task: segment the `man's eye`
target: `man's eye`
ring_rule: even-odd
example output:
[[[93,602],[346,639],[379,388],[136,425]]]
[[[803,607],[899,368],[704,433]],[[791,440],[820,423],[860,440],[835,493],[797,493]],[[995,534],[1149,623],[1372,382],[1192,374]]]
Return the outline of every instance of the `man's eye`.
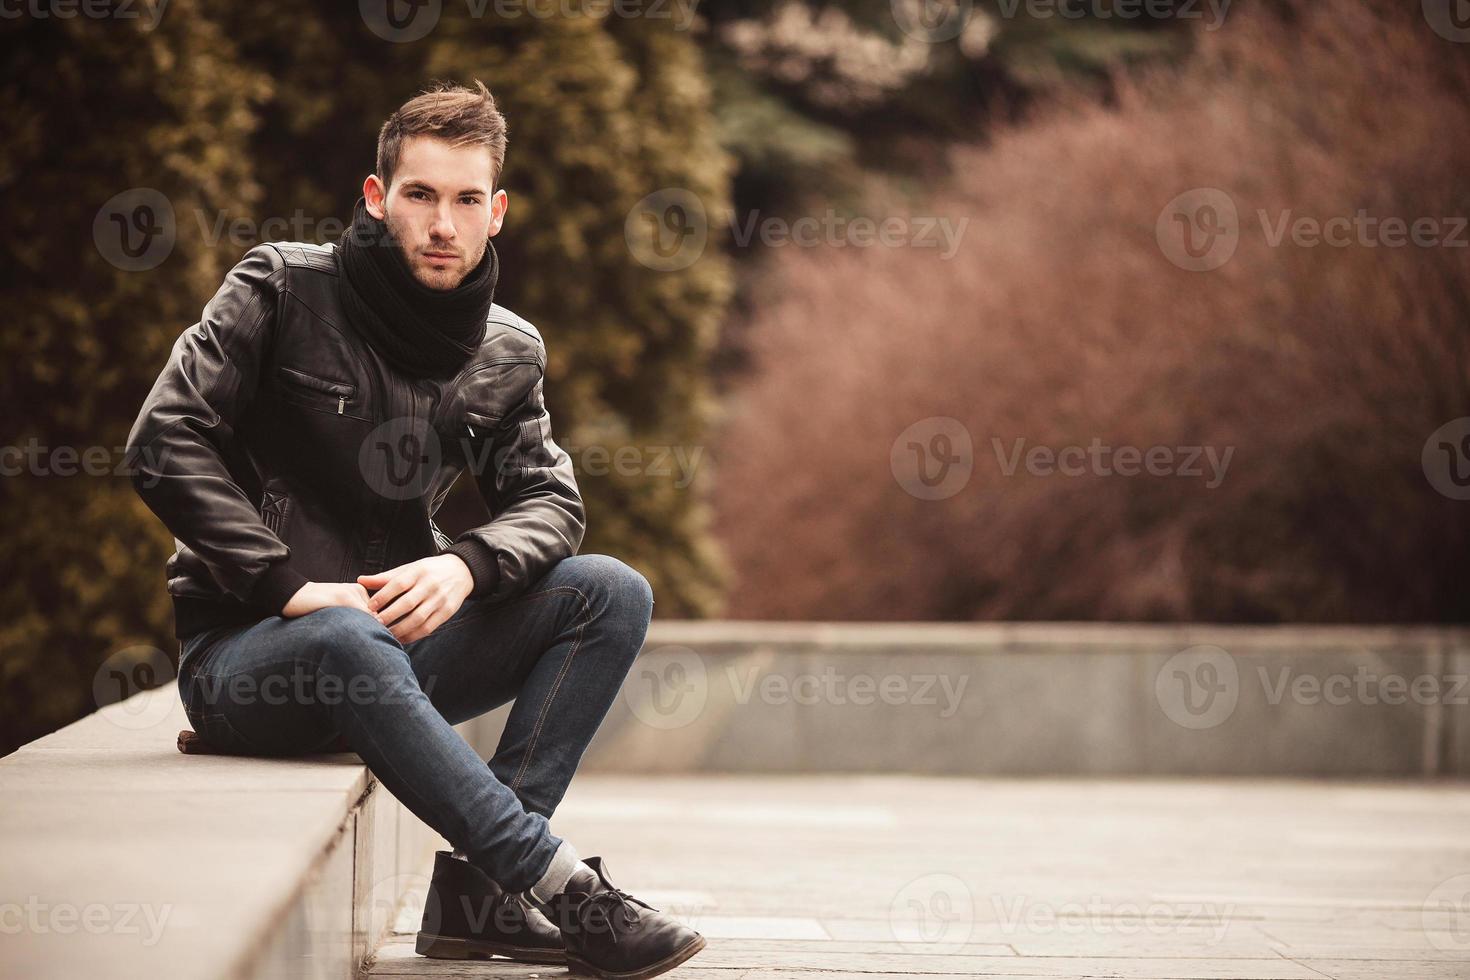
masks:
[[[481,200],[477,197],[470,196],[461,198],[461,203],[472,205],[477,205]]]
[[[420,190],[408,191],[408,196],[413,199],[426,199],[427,196],[426,192]]]

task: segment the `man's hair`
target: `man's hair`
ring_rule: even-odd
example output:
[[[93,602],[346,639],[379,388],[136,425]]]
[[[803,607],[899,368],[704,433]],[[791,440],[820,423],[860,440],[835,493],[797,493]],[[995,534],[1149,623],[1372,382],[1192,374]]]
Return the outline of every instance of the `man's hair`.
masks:
[[[389,117],[380,131],[377,150],[376,172],[386,187],[391,185],[392,176],[398,165],[404,141],[410,137],[424,135],[444,140],[455,146],[480,145],[489,147],[493,162],[492,189],[498,181],[506,157],[507,125],[487,87],[476,78],[474,90],[448,81],[436,83],[404,104]]]

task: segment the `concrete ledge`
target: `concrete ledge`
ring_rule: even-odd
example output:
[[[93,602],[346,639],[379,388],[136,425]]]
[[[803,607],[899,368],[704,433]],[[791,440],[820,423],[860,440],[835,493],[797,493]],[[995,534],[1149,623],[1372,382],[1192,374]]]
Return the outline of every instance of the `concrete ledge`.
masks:
[[[387,793],[353,753],[284,760],[180,754],[173,743],[177,731],[189,726],[173,684],[113,704],[0,760],[0,910],[0,963],[6,976],[143,978],[351,977],[385,932],[403,893],[425,887],[424,872],[442,840]]]
[[[1470,775],[1470,630],[1432,627],[1250,627],[1195,625],[819,623],[723,622],[656,622],[621,694],[583,763],[586,769],[613,772],[779,772],[854,771],[989,775],[1281,775],[1430,777]],[[475,722],[471,737],[484,756],[493,753],[505,710]]]

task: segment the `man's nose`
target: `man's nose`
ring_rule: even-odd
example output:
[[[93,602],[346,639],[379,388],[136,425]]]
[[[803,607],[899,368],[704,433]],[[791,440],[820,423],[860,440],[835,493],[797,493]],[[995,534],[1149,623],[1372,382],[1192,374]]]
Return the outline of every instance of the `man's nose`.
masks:
[[[433,239],[444,241],[453,241],[456,235],[451,212],[449,208],[441,205],[435,212],[435,216],[430,228],[430,234]]]

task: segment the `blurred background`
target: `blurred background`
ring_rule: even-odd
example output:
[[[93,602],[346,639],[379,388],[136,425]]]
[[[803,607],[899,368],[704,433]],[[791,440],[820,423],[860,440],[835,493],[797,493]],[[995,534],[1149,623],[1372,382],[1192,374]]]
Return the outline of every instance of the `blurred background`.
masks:
[[[5,53],[0,172],[10,231],[3,239],[4,438],[0,754],[96,709],[98,666],[135,646],[176,650],[162,567],[173,541],[119,472],[127,432],[170,347],[242,254],[261,240],[335,241],[350,218],[383,118],[432,79],[485,80],[510,123],[499,301],[538,325],[550,349],[548,396],[557,439],[574,456],[591,523],[582,551],[617,554],[650,577],[660,618],[754,620],[1049,620],[1258,623],[1465,623],[1462,560],[1470,541],[1470,180],[1470,22],[1455,0],[1024,2],[673,0],[626,5],[565,0],[380,4],[136,0],[38,7],[0,20]],[[472,482],[462,479],[438,520],[451,536],[486,518]]]

